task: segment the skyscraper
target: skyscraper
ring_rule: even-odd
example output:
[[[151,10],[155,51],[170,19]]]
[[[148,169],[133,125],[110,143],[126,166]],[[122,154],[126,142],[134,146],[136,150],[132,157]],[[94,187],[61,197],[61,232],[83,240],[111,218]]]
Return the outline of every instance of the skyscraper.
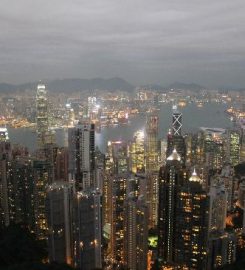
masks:
[[[182,164],[183,163],[185,163],[186,157],[186,147],[185,140],[181,133],[182,129],[182,113],[178,111],[177,107],[175,104],[173,107],[172,121],[172,125],[170,130],[168,134],[167,141],[167,156],[171,155],[173,149],[176,149],[179,154],[181,157]]]
[[[75,267],[85,270],[92,270],[96,268],[101,268],[101,214],[100,199],[101,195],[99,193],[86,191],[87,192],[78,192],[76,196],[75,205],[75,214],[74,218],[75,230],[75,261]]]
[[[179,136],[183,134],[181,134],[182,126],[182,113],[178,111],[177,105],[173,105],[172,123],[172,133],[175,137],[176,135]]]
[[[76,127],[68,129],[68,141],[69,147],[68,145],[69,157],[69,171],[71,178],[75,180],[77,190],[82,190],[93,189],[95,186],[95,128],[94,124],[86,123],[80,123]]]
[[[46,209],[46,202],[47,194],[46,189],[49,184],[52,184],[49,182],[52,166],[51,168],[50,163],[49,163],[43,160],[36,160],[33,162],[34,182],[34,205],[35,227],[35,232],[37,235],[39,239],[47,239],[48,226],[47,222]]]
[[[48,101],[47,92],[46,88],[44,84],[38,84],[37,88],[36,101],[36,114],[37,132],[37,136],[38,144],[39,148],[41,148],[47,143],[53,143],[54,141],[54,135],[50,129],[49,122],[49,112]]]
[[[74,195],[75,195],[73,186],[71,183],[59,182],[48,186],[47,191],[47,196],[46,209],[47,213],[48,235],[49,261],[55,261],[61,263],[66,263],[72,265],[74,264],[73,258],[74,254],[73,223],[73,211]]]
[[[11,157],[11,145],[9,141],[5,140],[0,142],[0,223],[1,227],[3,225],[7,226],[10,224],[11,218],[11,210],[9,196],[9,192],[11,192],[12,188],[10,185],[9,180],[9,173]]]
[[[124,204],[124,251],[123,249],[124,264],[128,269],[137,270],[147,270],[147,262],[148,240],[148,213],[146,204],[143,196],[136,196],[134,192],[130,192],[127,197]]]
[[[159,203],[158,226],[158,253],[159,259],[162,264],[175,262],[175,249],[174,239],[177,237],[176,232],[177,206],[177,197],[181,186],[183,185],[184,177],[183,169],[181,165],[181,158],[175,149],[172,153],[167,159],[166,166],[160,167],[159,178]]]
[[[147,116],[146,123],[145,146],[145,164],[146,186],[146,200],[149,210],[149,227],[155,227],[157,223],[158,209],[158,180],[159,162],[160,150],[159,152],[160,145],[158,140],[158,136],[159,120],[158,116],[152,114]]]
[[[201,179],[194,170],[194,171],[189,179],[180,189],[177,198],[177,208],[176,215],[177,213],[176,224],[176,231],[174,247],[174,262],[184,268],[196,270],[202,269],[206,269],[208,249],[208,244],[209,204],[209,197],[207,192],[203,188]]]

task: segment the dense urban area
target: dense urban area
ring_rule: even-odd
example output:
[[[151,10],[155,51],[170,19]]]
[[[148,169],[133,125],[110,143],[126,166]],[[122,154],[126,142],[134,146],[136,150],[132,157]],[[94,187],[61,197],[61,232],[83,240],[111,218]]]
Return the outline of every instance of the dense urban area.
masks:
[[[155,270],[162,269],[208,270],[213,269],[245,269],[245,106],[245,92],[233,90],[208,90],[188,85],[184,87],[176,85],[168,89],[157,89],[153,86],[137,87],[133,91],[90,89],[86,91],[49,91],[48,85],[40,82],[35,86],[20,90],[2,92],[0,96],[0,248],[0,269],[80,269],[84,270],[103,269]],[[196,126],[203,121],[196,118],[199,111],[202,119],[209,117],[204,113],[213,108],[217,121],[214,127],[211,117],[205,120],[212,125]],[[166,131],[161,130],[164,108],[168,108],[170,122]],[[103,142],[104,146],[97,145],[96,140],[105,131],[109,131]],[[65,134],[62,145],[56,135],[61,131]],[[141,129],[136,130],[135,125],[142,119],[144,124]],[[191,106],[193,112],[187,117],[183,112]],[[221,117],[227,120],[228,126],[220,122]],[[125,137],[126,128],[131,128],[131,133]],[[18,140],[21,133],[24,138],[22,145]],[[35,145],[29,143],[34,137]],[[197,124],[192,126],[194,119]]]

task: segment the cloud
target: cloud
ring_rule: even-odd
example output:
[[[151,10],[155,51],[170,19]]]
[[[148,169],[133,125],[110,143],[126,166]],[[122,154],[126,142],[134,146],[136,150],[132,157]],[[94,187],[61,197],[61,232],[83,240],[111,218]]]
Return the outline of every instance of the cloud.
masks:
[[[245,85],[245,79],[243,74],[245,59],[245,0],[220,0],[212,1],[190,0],[186,1],[176,0],[126,0],[122,1],[108,0],[71,0],[42,0],[15,0],[10,3],[6,0],[2,0],[0,14],[0,81],[15,82],[22,82],[44,78],[79,77],[86,78],[101,76],[105,77],[120,76],[134,83],[150,83],[154,82],[166,84],[176,81],[195,82],[210,86],[226,85],[231,83],[237,86]]]

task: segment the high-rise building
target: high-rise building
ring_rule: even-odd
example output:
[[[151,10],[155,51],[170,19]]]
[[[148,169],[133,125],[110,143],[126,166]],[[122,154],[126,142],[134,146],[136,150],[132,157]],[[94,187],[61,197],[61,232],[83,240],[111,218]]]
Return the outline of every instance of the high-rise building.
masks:
[[[240,132],[237,130],[228,130],[228,138],[227,151],[228,161],[232,164],[230,165],[235,166],[239,164],[240,158]]]
[[[174,243],[174,239],[178,237],[176,233],[177,205],[177,200],[178,192],[180,188],[183,184],[184,178],[183,169],[181,165],[181,158],[175,149],[172,154],[167,158],[166,166],[160,167],[159,178],[159,203],[158,226],[158,255],[161,264],[170,263],[174,262],[175,258]]]
[[[136,132],[135,132],[133,140],[130,144],[129,147],[129,155],[130,163],[129,161],[130,170],[131,172],[136,173],[144,173],[145,171],[145,154],[144,135],[144,131],[140,130]]]
[[[124,204],[124,251],[123,249],[124,264],[128,269],[137,270],[147,270],[147,262],[148,240],[148,213],[146,204],[143,196],[136,196],[135,192],[131,192],[127,197]]]
[[[85,270],[92,270],[96,268],[101,268],[102,264],[101,259],[101,203],[101,197],[100,193],[87,191],[85,192],[77,192],[77,198],[75,201],[75,214],[74,218],[75,230],[75,267]]]
[[[21,153],[19,154],[15,153],[19,150],[13,149],[13,158],[11,161],[10,166],[11,168],[8,177],[8,181],[11,185],[11,188],[9,188],[9,198],[11,201],[11,211],[12,221],[19,223],[25,224],[33,232],[35,227],[34,208],[34,183],[33,166],[32,159],[27,155]]]
[[[207,194],[203,189],[200,178],[197,175],[195,171],[187,182],[186,177],[186,173],[181,166],[180,162],[181,158],[175,150],[168,158],[167,163],[165,168],[161,168],[160,173],[160,193],[159,200],[160,204],[159,209],[159,231],[158,248],[160,265],[175,267],[174,269],[205,269],[207,258],[208,221],[209,198]]]
[[[202,127],[201,129],[202,133],[202,137],[204,152],[203,150],[204,155],[204,159],[207,166],[212,169],[221,169],[225,161],[225,145],[226,133],[225,135],[226,130],[225,129],[217,128],[210,128]]]
[[[228,264],[232,264],[236,259],[236,242],[237,242],[235,234],[232,232],[223,232],[217,231],[212,233],[209,237],[208,242],[208,254],[207,269],[215,269]]]
[[[47,213],[48,235],[48,243],[49,259],[51,262],[54,261],[61,263],[66,263],[73,266],[74,247],[73,230],[73,212],[74,188],[72,183],[62,182],[58,182],[48,186],[47,195],[46,209]]]
[[[54,135],[52,131],[50,130],[49,121],[49,112],[48,101],[47,92],[46,88],[44,84],[40,84],[37,86],[36,103],[36,114],[37,132],[37,136],[38,144],[39,148],[41,148],[47,143],[53,143],[54,141]]]
[[[69,171],[71,178],[75,180],[77,190],[82,190],[93,189],[95,186],[95,128],[94,124],[86,123],[80,123],[76,127],[68,129],[68,141],[69,147],[68,145],[69,157]]]
[[[175,259],[177,263],[188,269],[205,269],[207,262],[208,247],[207,246],[209,214],[208,216],[209,204],[209,197],[207,193],[202,186],[202,182],[200,178],[197,174],[194,168],[194,171],[189,179],[181,188],[179,193],[178,198],[176,229],[178,237],[176,237],[175,246]]]
[[[9,197],[9,193],[13,192],[12,191],[12,187],[9,182],[10,162],[12,158],[11,155],[11,145],[9,141],[0,141],[0,225],[3,226],[3,225],[7,226],[10,224],[11,218],[11,203]]]
[[[148,116],[147,117],[146,121],[145,144],[145,164],[146,186],[146,196],[145,196],[149,211],[149,227],[154,227],[157,225],[158,207],[158,176],[159,166],[160,150],[159,152],[160,145],[158,139],[159,117],[153,114]]]
[[[47,239],[48,226],[47,222],[46,209],[46,200],[47,194],[46,189],[49,184],[51,184],[51,182],[49,182],[51,171],[52,168],[48,162],[44,160],[34,160],[33,164],[34,182],[34,191],[33,189],[34,197],[34,205],[35,227],[35,232],[38,238],[41,239]]]
[[[173,107],[172,122],[172,126],[168,134],[167,141],[167,152],[166,150],[167,156],[171,155],[172,152],[175,148],[181,157],[181,160],[183,164],[185,163],[186,159],[186,147],[185,140],[181,133],[182,129],[182,113],[178,111],[177,107],[175,104]]]
[[[6,127],[0,127],[0,142],[5,142],[9,140],[8,131]]]
[[[209,220],[209,231],[218,231],[223,232],[225,228],[225,221],[227,213],[227,208],[228,194],[225,188],[224,184],[219,183],[215,183],[211,185],[209,194],[210,198]]]
[[[178,135],[176,136],[181,136],[182,126],[182,113],[178,111],[178,109],[176,105],[173,105],[172,123],[172,133],[174,136]]]

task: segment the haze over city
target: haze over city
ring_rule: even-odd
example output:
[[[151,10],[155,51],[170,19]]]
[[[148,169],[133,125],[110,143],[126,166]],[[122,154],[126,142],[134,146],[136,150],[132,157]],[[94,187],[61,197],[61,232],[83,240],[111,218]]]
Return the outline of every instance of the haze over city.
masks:
[[[2,67],[0,73],[0,82],[14,83],[18,84],[41,79],[74,78],[91,78],[98,77],[107,78],[119,76],[136,85],[155,83],[166,86],[176,81],[188,83],[197,83],[210,88],[221,87],[243,88],[245,84],[244,70],[245,66],[245,4],[243,0],[227,1],[198,1],[194,0],[184,1],[150,1],[142,0],[128,1],[97,0],[91,1],[74,1],[56,0],[50,1],[30,0],[14,1],[10,4],[8,0],[2,0],[1,4],[0,17],[1,44],[0,59]]]

